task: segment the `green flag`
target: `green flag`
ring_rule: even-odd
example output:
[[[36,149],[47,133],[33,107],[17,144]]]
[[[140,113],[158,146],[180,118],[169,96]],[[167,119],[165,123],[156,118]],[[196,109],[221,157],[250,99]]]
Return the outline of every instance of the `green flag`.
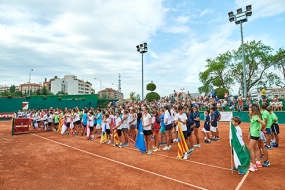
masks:
[[[238,171],[246,173],[248,171],[250,163],[250,153],[244,142],[242,138],[242,130],[238,127],[236,128],[230,121],[230,142],[233,150],[234,160],[235,165],[238,170]]]

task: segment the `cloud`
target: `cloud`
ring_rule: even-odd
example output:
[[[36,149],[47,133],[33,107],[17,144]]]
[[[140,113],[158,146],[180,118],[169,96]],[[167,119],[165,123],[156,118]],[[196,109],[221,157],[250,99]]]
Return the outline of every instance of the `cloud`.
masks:
[[[164,32],[172,33],[175,34],[188,33],[190,32],[190,28],[187,26],[180,25],[176,26],[172,26],[164,27]]]
[[[117,82],[119,72],[121,76],[123,93],[128,94],[132,91],[141,94],[141,56],[136,50],[135,46],[146,41],[149,45],[149,52],[144,55],[144,84],[153,81],[157,86],[157,92],[166,96],[174,90],[184,89],[191,92],[197,92],[197,88],[201,85],[198,78],[198,73],[203,70],[206,58],[214,58],[219,54],[238,47],[240,43],[240,36],[237,26],[227,21],[227,14],[217,12],[210,22],[206,15],[218,10],[213,4],[210,8],[202,9],[196,6],[194,2],[186,1],[179,3],[175,1],[146,0],[139,3],[131,0],[126,0],[121,2],[113,0],[80,2],[75,0],[70,0],[68,4],[63,0],[35,1],[24,1],[10,0],[0,4],[0,49],[1,85],[19,84],[28,81],[30,68],[34,69],[31,82],[43,82],[45,78],[51,78],[56,75],[62,78],[64,75],[71,74],[77,75],[79,79],[89,80],[97,92],[99,88],[99,82],[93,78],[100,78],[103,86],[117,88],[111,84]],[[284,12],[284,3],[280,1],[264,1],[250,0],[246,1],[236,0],[237,8],[253,4],[253,18],[270,17]],[[271,45],[277,41],[270,32],[260,33],[257,38],[254,32],[249,31],[249,26],[245,33],[245,40],[264,40],[265,44]]]
[[[189,21],[189,17],[184,16],[180,16],[176,18],[176,22],[183,24],[187,23]]]
[[[199,17],[203,17],[203,16],[212,12],[214,11],[211,9],[206,9],[200,13],[199,16]]]
[[[252,5],[252,10],[253,14],[252,15],[253,19],[257,18],[261,18],[274,16],[279,14],[285,12],[285,1],[275,0],[269,0],[271,1],[265,0],[236,0],[235,3],[239,9],[240,7],[244,10],[247,5]]]
[[[28,81],[28,76],[30,68],[34,69],[32,76],[32,82],[43,82],[45,78],[51,78],[56,75],[60,77],[69,74],[76,74],[78,78],[88,80],[94,83],[97,92],[99,86],[94,81],[94,77],[99,77],[107,88],[118,80],[118,73],[121,73],[123,79],[130,79],[133,81],[124,83],[122,87],[124,93],[128,93],[133,89],[138,91],[137,85],[130,86],[129,83],[139,83],[141,79],[137,77],[141,67],[139,66],[140,58],[137,53],[135,47],[139,43],[148,41],[163,24],[164,11],[161,1],[146,0],[138,4],[133,1],[124,1],[124,3],[116,1],[97,1],[86,3],[75,1],[55,1],[40,2],[34,1],[25,2],[11,1],[5,4],[0,4],[0,51],[1,73],[0,80],[2,85],[20,84]]]

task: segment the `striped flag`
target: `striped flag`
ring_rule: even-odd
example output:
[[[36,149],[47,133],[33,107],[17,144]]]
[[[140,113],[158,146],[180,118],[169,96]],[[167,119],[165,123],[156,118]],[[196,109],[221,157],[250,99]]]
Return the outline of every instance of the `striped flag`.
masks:
[[[230,143],[232,147],[234,157],[234,161],[235,165],[238,170],[238,171],[246,173],[248,171],[250,163],[250,153],[244,142],[242,138],[242,134],[238,134],[238,133],[236,129],[232,123],[230,121]]]
[[[57,132],[60,132],[62,128],[62,127],[64,124],[64,119],[62,117],[60,120],[59,126]]]
[[[182,159],[184,153],[187,152],[189,151],[187,150],[189,150],[186,142],[184,137],[182,129],[180,125],[180,122],[178,122],[178,158],[181,159]]]
[[[119,139],[118,135],[117,130],[115,127],[113,131],[114,136],[114,140],[115,144],[118,144],[119,146]]]
[[[100,144],[105,142],[107,139],[106,128],[106,124],[104,123],[103,125],[101,139],[100,140]]]
[[[61,134],[65,134],[66,129],[67,131],[67,126],[65,121],[62,119],[63,121],[63,125],[61,127]]]

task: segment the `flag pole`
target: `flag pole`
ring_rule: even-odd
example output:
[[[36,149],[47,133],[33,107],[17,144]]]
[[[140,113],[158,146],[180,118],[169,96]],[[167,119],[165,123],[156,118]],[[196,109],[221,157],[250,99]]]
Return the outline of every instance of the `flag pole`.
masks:
[[[232,136],[231,124],[231,120],[229,123],[230,131],[230,142],[231,150],[230,148],[231,152],[230,155],[231,153],[231,170],[233,175],[233,153],[232,140],[233,137]]]
[[[232,157],[233,153],[233,148],[231,146],[231,170],[233,175],[233,155]]]

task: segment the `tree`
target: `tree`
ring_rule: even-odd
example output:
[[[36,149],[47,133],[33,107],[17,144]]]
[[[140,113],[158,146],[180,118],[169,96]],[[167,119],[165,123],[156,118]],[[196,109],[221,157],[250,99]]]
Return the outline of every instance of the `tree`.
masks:
[[[10,93],[14,93],[16,88],[15,85],[11,85],[10,88]]]
[[[68,93],[63,91],[59,91],[55,94],[58,95],[68,95]]]
[[[152,80],[151,83],[147,84],[146,88],[148,91],[152,91],[153,92],[156,88],[156,86],[153,82]]]
[[[138,93],[136,96],[136,101],[139,101],[140,99],[140,95]]]
[[[155,92],[151,92],[147,94],[146,97],[146,98],[149,102],[155,100],[159,100],[160,99],[160,95],[157,93]]]
[[[275,57],[276,61],[274,65],[275,69],[278,69],[282,75],[282,78],[284,79],[281,79],[275,83],[278,86],[285,88],[285,50],[282,48],[280,48],[277,52]]]
[[[257,86],[269,86],[279,81],[280,78],[269,69],[276,64],[276,57],[272,53],[273,49],[271,47],[264,44],[260,41],[251,41],[244,44],[245,59],[246,73],[246,80],[247,90],[249,91],[252,87]],[[231,75],[236,81],[239,85],[240,83],[243,90],[244,88],[243,80],[242,53],[242,46],[240,46],[236,52],[234,49],[232,53],[235,61],[230,65]]]
[[[22,97],[23,95],[21,91],[16,91],[12,94],[17,97]]]
[[[101,99],[105,100],[109,99],[108,98],[107,94],[102,94]]]
[[[205,92],[204,93],[208,94],[212,90],[214,86],[220,88],[230,89],[231,85],[235,83],[231,75],[231,70],[230,72],[229,65],[231,64],[232,56],[231,54],[228,50],[226,53],[218,55],[215,59],[209,59],[209,58],[205,61],[207,62],[206,69],[205,71],[199,73],[199,80],[202,82],[203,86],[199,87],[198,90],[201,93]]]
[[[217,96],[222,99],[224,98],[224,94],[225,92],[229,93],[229,90],[224,88],[219,88],[215,89],[215,92],[216,96]]]
[[[132,101],[136,101],[140,100],[140,95],[139,94],[135,94],[135,92],[130,92],[130,98]]]
[[[135,99],[135,92],[131,91],[133,92],[130,92],[130,98],[133,102]]]
[[[48,93],[48,91],[45,86],[41,89],[41,95],[47,95]]]
[[[5,91],[0,94],[3,96],[11,96],[11,93],[5,90],[3,90]]]
[[[41,91],[42,90],[38,89],[33,93],[36,95],[41,95]]]

